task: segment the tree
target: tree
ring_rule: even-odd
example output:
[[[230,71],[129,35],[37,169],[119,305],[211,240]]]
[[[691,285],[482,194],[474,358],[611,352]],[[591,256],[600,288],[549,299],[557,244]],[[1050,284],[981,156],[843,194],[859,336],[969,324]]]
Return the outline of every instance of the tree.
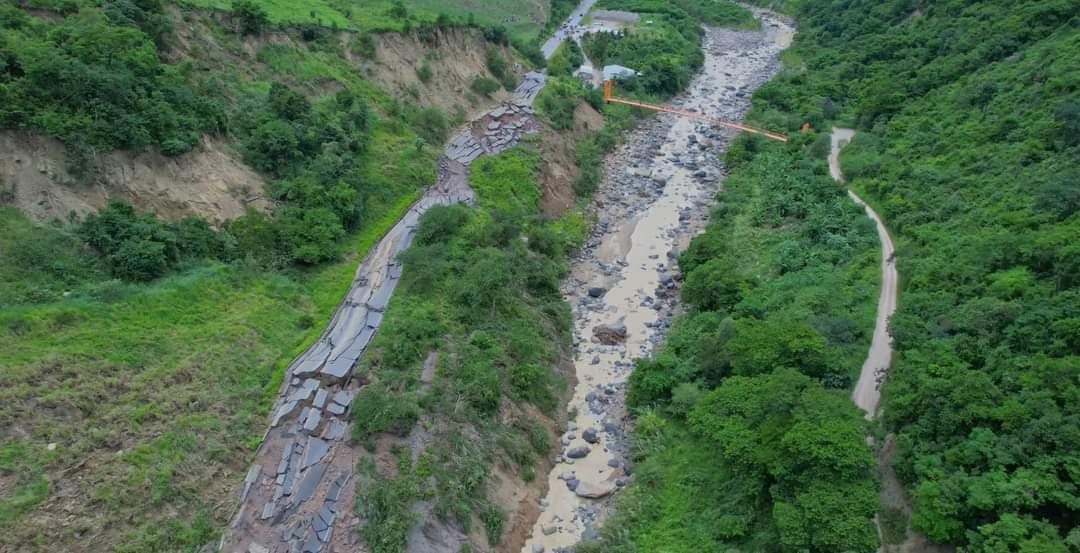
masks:
[[[225,229],[236,240],[236,248],[238,256],[248,257],[264,262],[268,262],[274,259],[277,246],[273,223],[267,215],[260,211],[249,208],[243,215],[228,222]]]
[[[498,82],[492,79],[477,75],[473,80],[470,86],[471,90],[476,93],[485,96],[489,96],[497,91],[500,86]]]
[[[739,471],[740,478],[757,480],[763,493],[771,496],[772,517],[780,536],[781,544],[794,550],[870,552],[877,550],[877,536],[871,520],[878,506],[877,493],[872,476],[874,464],[865,442],[861,416],[843,393],[827,390],[806,376],[791,370],[782,369],[766,375],[729,378],[697,402],[689,417],[691,427],[715,442],[725,463]]]
[[[736,320],[733,335],[723,349],[729,357],[733,373],[744,375],[763,374],[779,367],[795,368],[806,374],[813,376],[821,376],[825,371],[825,342],[820,333],[806,323],[775,318],[769,318],[764,320],[744,319]]]
[[[286,120],[295,122],[307,119],[311,111],[311,107],[306,98],[284,85],[275,81],[271,85],[267,98],[271,110],[279,117]]]
[[[303,157],[300,148],[300,143],[292,126],[280,119],[271,119],[258,126],[255,130],[246,140],[244,145],[247,159],[256,169],[275,175],[279,175],[299,161]]]
[[[697,310],[721,311],[730,310],[741,298],[744,285],[735,263],[729,257],[718,257],[710,260],[688,273],[681,291],[682,299]]]

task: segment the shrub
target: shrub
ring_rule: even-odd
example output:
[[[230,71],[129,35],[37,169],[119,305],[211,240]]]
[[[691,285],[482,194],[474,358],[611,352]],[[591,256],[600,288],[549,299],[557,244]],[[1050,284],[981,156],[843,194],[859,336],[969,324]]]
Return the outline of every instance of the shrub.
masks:
[[[351,44],[351,49],[354,54],[362,58],[369,60],[374,60],[377,55],[377,45],[373,36],[369,33],[364,32],[356,35]]]
[[[122,279],[136,281],[149,281],[163,275],[168,270],[169,262],[163,243],[147,239],[134,238],[123,241],[107,258],[114,274]]]
[[[395,0],[388,12],[388,15],[393,18],[402,20],[406,20],[409,16],[407,8],[401,0]]]
[[[421,110],[417,112],[413,119],[413,126],[419,136],[429,143],[437,145],[441,144],[445,142],[449,133],[449,124],[444,113],[439,108],[432,106]]]
[[[418,66],[416,70],[417,76],[422,83],[427,83],[432,79],[433,73],[429,63],[426,60]]]
[[[489,78],[477,75],[473,80],[471,84],[471,90],[478,94],[489,97],[500,88],[499,82]]]
[[[491,74],[497,79],[499,80],[503,79],[506,74],[507,68],[507,63],[498,48],[494,47],[487,47],[485,55],[486,66]]]
[[[361,389],[353,402],[353,435],[355,439],[362,440],[377,433],[388,432],[403,436],[411,430],[420,412],[419,404],[415,394],[408,392],[402,393],[390,390],[383,384],[370,384]]]
[[[509,42],[509,34],[504,26],[497,26],[486,27],[484,31],[484,36],[487,41],[499,45],[507,45]]]
[[[729,257],[724,256],[711,259],[688,273],[681,291],[681,297],[688,304],[698,310],[713,311],[726,311],[730,309],[740,300],[743,283],[735,261]]]
[[[338,254],[336,244],[344,236],[345,232],[337,215],[327,207],[312,208],[286,207],[275,215],[274,226],[279,242],[285,245],[290,261],[309,265],[337,258]]]
[[[584,84],[572,78],[564,77],[560,78],[549,79],[547,84],[537,97],[536,104],[538,111],[556,129],[563,130],[572,128],[574,119],[574,113],[580,100],[585,96]]]
[[[584,61],[584,56],[575,41],[567,41],[558,48],[547,65],[550,76],[571,76],[577,68],[581,66]]]
[[[445,206],[435,206],[428,210],[420,220],[415,239],[417,245],[427,245],[446,242],[466,224],[470,217],[470,210],[462,204],[454,204]]]

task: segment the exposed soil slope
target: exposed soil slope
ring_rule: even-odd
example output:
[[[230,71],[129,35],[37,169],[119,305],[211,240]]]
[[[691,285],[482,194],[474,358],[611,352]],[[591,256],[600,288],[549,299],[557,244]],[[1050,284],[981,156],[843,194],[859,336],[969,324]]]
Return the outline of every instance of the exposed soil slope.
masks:
[[[96,157],[96,172],[80,180],[70,174],[62,142],[30,132],[4,130],[0,134],[0,196],[39,222],[62,221],[99,209],[115,198],[127,201],[141,211],[151,211],[168,220],[197,215],[216,223],[241,215],[247,208],[266,209],[271,205],[264,193],[264,179],[241,161],[239,154],[219,138],[207,138],[193,151],[179,157],[168,157],[155,152],[108,152]],[[440,107],[450,117],[458,113],[470,118],[480,115],[491,104],[509,99],[509,93],[501,89],[490,98],[476,96],[468,90],[474,77],[488,74],[486,59],[489,44],[478,29],[456,28],[437,31],[427,42],[414,33],[389,33],[374,35],[377,53],[373,60],[362,59],[349,49],[355,34],[341,31],[336,38],[347,61],[382,90],[405,104]],[[314,46],[279,30],[241,41],[213,30],[219,25],[214,15],[206,12],[182,12],[174,9],[175,41],[168,55],[173,62],[197,60],[200,66],[209,69],[229,66],[254,76],[260,73],[276,73],[259,57],[269,44],[305,50]],[[294,81],[289,75],[279,74],[274,77],[313,94],[328,92],[320,80]],[[416,70],[424,63],[432,72],[430,80],[422,82]],[[514,60],[509,48],[496,47],[503,59]],[[511,62],[511,70],[520,77],[524,69]]]
[[[72,176],[66,168],[64,145],[57,140],[28,132],[1,130],[0,135],[0,183],[15,206],[40,223],[58,219],[66,222],[72,214],[81,215],[105,206],[111,198],[126,200],[141,211],[152,211],[169,220],[195,215],[217,222],[241,215],[247,207],[263,209],[270,205],[263,195],[263,179],[243,163],[218,140],[205,140],[196,150],[174,158],[151,152],[140,153],[119,151],[102,154],[97,159],[98,171],[83,182]]]
[[[475,29],[456,28],[437,31],[429,42],[422,41],[416,34],[376,34],[376,57],[372,60],[366,60],[346,49],[346,57],[359,68],[365,76],[402,101],[424,106],[436,106],[451,115],[460,108],[469,120],[482,114],[491,103],[506,101],[511,96],[508,91],[500,90],[488,98],[479,98],[469,90],[475,76],[489,76],[486,62],[487,48],[496,48],[505,60],[513,60],[512,54],[507,47],[496,47],[485,41],[480,31]],[[416,71],[424,64],[431,70],[431,76],[425,83]],[[510,68],[519,78],[523,71],[520,65],[511,63]],[[351,39],[351,35],[344,35],[343,40]]]

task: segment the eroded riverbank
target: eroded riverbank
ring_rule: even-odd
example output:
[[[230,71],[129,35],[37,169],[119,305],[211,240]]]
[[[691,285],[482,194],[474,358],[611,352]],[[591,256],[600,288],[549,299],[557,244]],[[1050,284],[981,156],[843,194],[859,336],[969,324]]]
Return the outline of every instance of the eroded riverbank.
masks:
[[[630,481],[633,473],[626,460],[624,395],[626,382],[635,359],[649,355],[664,335],[677,308],[675,256],[704,225],[725,171],[719,159],[733,134],[692,120],[661,115],[630,134],[626,143],[605,161],[605,178],[592,203],[598,225],[575,259],[562,291],[573,309],[576,386],[568,405],[568,426],[561,438],[562,451],[548,477],[549,491],[541,504],[541,512],[523,552],[561,551],[590,536],[597,523],[604,518],[610,495]],[[738,120],[748,111],[750,94],[779,70],[779,53],[790,44],[794,30],[791,22],[763,9],[754,12],[762,22],[762,31],[707,30],[704,45],[707,60],[685,94],[672,102],[679,107],[717,117]]]

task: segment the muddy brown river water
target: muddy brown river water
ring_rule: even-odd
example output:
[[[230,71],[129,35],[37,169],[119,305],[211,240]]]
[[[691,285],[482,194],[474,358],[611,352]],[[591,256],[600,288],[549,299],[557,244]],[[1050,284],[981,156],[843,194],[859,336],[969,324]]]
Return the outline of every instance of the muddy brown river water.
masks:
[[[605,516],[610,498],[632,478],[625,459],[625,385],[635,359],[650,355],[678,309],[673,284],[675,256],[703,226],[725,173],[719,159],[732,136],[731,131],[713,128],[694,120],[662,114],[629,135],[627,142],[606,160],[605,180],[592,203],[598,225],[574,261],[563,291],[574,312],[576,386],[568,405],[568,426],[561,438],[563,450],[548,478],[549,490],[541,505],[541,513],[522,552],[529,553],[561,551],[589,536]],[[791,22],[771,12],[754,9],[762,24],[761,31],[707,30],[704,45],[706,62],[686,93],[673,102],[679,107],[726,119],[740,119],[749,107],[750,93],[779,70],[779,53],[791,43],[794,30]]]

